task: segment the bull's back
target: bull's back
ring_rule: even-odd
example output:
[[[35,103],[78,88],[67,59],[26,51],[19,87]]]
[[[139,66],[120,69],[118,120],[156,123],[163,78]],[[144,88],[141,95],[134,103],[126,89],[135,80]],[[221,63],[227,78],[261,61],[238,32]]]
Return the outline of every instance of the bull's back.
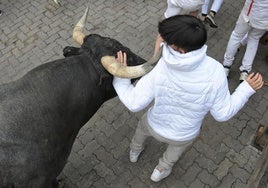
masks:
[[[71,59],[72,62],[68,62],[68,57],[65,61],[55,61],[51,66],[47,65],[31,71],[19,80],[6,84],[0,86],[0,178],[0,183],[7,182],[24,182],[36,176],[45,176],[55,177],[61,171],[70,151],[75,138],[79,130],[95,112],[101,104],[92,104],[94,109],[90,109],[90,103],[95,103],[94,95],[101,95],[95,82],[97,78],[93,70],[89,79],[88,73],[82,65],[77,64]]]

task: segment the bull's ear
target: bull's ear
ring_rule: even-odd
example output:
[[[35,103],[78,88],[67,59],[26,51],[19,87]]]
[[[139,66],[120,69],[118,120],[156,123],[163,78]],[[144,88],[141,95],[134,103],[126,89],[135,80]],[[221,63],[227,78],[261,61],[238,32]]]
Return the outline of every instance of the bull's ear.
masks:
[[[161,47],[156,55],[151,58],[150,60],[145,63],[141,65],[135,66],[123,66],[117,62],[114,56],[105,56],[101,58],[101,62],[105,69],[111,74],[118,77],[125,78],[137,78],[142,76],[151,71],[157,63],[161,57],[162,55],[162,48],[164,47]]]

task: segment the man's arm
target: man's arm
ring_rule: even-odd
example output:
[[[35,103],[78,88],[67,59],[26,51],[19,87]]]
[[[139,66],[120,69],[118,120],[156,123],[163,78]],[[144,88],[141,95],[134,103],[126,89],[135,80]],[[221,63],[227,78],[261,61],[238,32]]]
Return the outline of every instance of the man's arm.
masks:
[[[152,73],[153,75],[152,70],[151,72],[147,74],[140,79],[135,86],[131,84],[131,83],[130,79],[126,79],[115,77],[114,76],[113,85],[122,103],[131,111],[135,112],[139,111],[143,109],[152,102],[154,96],[153,94]],[[120,63],[125,66],[127,65],[127,58],[126,54],[120,51],[117,55],[117,62]]]
[[[238,86],[232,95],[231,96],[229,90],[228,86],[227,79],[223,80],[223,82],[218,84],[222,85],[218,89],[216,96],[215,102],[210,111],[211,115],[218,121],[226,121],[228,120],[238,113],[238,112],[246,103],[250,97],[251,96],[259,89],[263,86],[264,82],[263,83],[262,77],[259,73],[255,74],[253,73],[249,75],[247,79]],[[222,75],[218,75],[221,76],[225,76],[223,73]]]

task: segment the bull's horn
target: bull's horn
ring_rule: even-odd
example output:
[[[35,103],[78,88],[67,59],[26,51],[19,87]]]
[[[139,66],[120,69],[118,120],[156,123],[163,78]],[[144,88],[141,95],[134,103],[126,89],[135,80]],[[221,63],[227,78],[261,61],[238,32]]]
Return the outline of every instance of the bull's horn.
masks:
[[[61,6],[61,2],[58,0],[54,0],[55,4],[58,4],[56,5]]]
[[[102,64],[107,71],[111,74],[118,77],[125,78],[137,78],[142,76],[151,71],[154,67],[161,57],[162,53],[162,47],[161,47],[156,55],[151,58],[150,60],[145,63],[141,65],[135,66],[124,66],[119,64],[116,60],[114,56],[103,56],[101,59]]]
[[[85,35],[82,31],[85,25],[88,13],[88,6],[84,14],[78,22],[74,28],[73,33],[73,38],[78,44],[82,45],[83,43],[83,42]]]

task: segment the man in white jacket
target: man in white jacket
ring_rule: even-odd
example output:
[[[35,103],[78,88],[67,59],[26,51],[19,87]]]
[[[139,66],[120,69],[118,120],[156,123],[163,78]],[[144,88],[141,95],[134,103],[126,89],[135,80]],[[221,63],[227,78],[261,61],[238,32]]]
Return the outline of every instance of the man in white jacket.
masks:
[[[245,53],[242,61],[242,65],[240,67],[240,81],[245,80],[252,69],[252,65],[258,48],[259,40],[268,29],[268,0],[246,0],[242,10],[240,14],[235,27],[231,35],[225,52],[223,64],[225,68],[225,72],[227,77],[229,76],[229,72],[234,60],[235,55],[240,45],[242,39],[247,33],[247,45]]]
[[[157,182],[166,177],[171,173],[173,166],[186,148],[192,144],[195,139],[199,134],[202,122],[205,116],[209,112],[217,121],[226,121],[235,115],[244,105],[255,91],[263,86],[262,76],[258,73],[250,75],[247,80],[239,85],[234,93],[230,95],[227,79],[222,65],[217,61],[206,55],[207,46],[205,44],[207,37],[207,33],[202,21],[193,16],[185,15],[179,15],[165,19],[159,23],[159,33],[165,42],[162,43],[163,49],[162,57],[153,70],[141,78],[134,87],[131,83],[129,79],[114,77],[113,85],[120,99],[128,109],[134,112],[140,111],[154,101],[153,105],[141,119],[138,125],[134,136],[130,145],[130,162],[136,162],[140,154],[144,150],[143,143],[148,136],[152,136],[158,140],[168,144],[167,150],[160,159],[151,176],[151,180]],[[126,53],[118,52],[117,56],[117,61],[126,65]]]

